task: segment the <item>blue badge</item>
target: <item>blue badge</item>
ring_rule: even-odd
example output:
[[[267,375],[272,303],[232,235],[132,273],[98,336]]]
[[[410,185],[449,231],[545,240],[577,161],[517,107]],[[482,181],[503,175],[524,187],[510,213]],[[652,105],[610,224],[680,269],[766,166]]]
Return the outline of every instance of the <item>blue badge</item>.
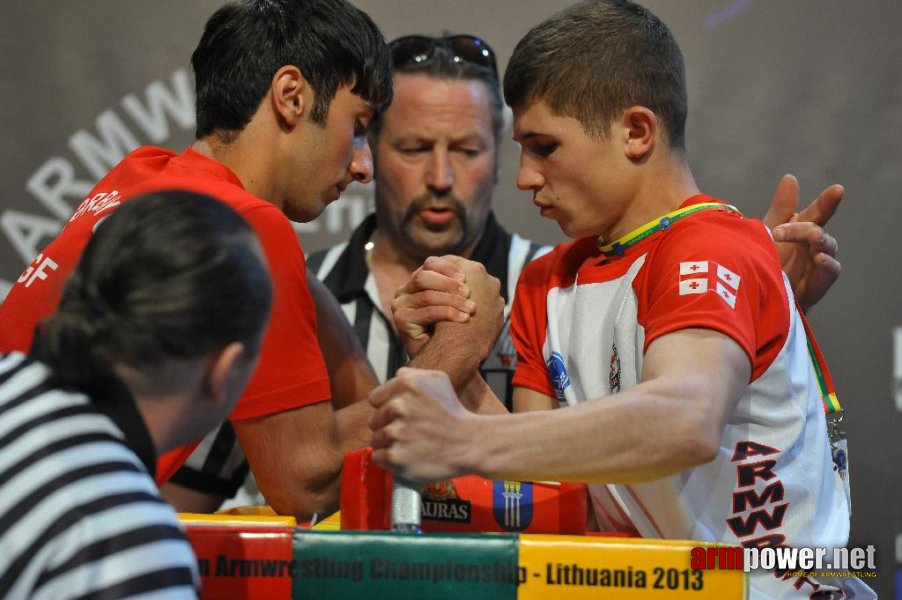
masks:
[[[547,359],[546,364],[551,381],[555,391],[556,396],[559,402],[565,402],[564,392],[570,385],[569,376],[564,363],[563,357],[557,352],[553,352],[551,356]]]
[[[507,481],[494,481],[493,488],[493,512],[496,522],[507,531],[522,531],[530,525],[533,517],[533,484],[529,482]]]

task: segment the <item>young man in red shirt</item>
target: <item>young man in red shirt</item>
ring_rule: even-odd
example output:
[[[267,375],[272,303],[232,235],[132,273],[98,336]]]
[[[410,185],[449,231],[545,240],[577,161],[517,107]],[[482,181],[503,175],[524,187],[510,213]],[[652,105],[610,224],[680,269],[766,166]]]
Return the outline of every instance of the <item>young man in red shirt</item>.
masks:
[[[317,338],[316,307],[307,286],[304,255],[290,221],[311,221],[353,181],[368,182],[372,176],[372,159],[366,136],[369,121],[391,101],[389,55],[382,34],[368,16],[342,0],[254,0],[226,5],[210,17],[191,61],[196,75],[197,109],[196,142],[182,154],[149,146],[134,151],[97,184],[60,233],[23,274],[0,308],[0,350],[28,350],[35,324],[55,309],[65,282],[98,223],[129,198],[155,190],[178,189],[204,193],[232,206],[255,230],[264,248],[275,289],[272,317],[262,347],[259,367],[230,417],[262,489],[278,512],[303,517],[335,510],[342,458],[340,430],[358,445],[365,443],[365,402],[333,412],[329,377]],[[156,481],[164,483],[189,455],[193,445],[160,456]]]

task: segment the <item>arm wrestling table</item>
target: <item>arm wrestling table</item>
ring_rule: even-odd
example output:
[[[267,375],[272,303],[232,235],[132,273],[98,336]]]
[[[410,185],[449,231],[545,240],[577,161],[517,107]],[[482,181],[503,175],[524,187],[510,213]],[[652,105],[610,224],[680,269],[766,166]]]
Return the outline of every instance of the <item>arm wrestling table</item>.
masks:
[[[371,464],[369,449],[349,454],[345,459],[340,518],[332,518],[314,527],[296,526],[292,518],[248,515],[181,515],[197,557],[202,580],[202,598],[273,599],[381,598],[478,599],[682,598],[723,600],[747,597],[747,575],[741,570],[695,570],[690,567],[691,548],[714,545],[691,541],[651,540],[586,534],[586,503],[585,486],[547,482],[506,482],[464,477],[428,486],[423,493],[422,535],[390,532],[392,475]]]

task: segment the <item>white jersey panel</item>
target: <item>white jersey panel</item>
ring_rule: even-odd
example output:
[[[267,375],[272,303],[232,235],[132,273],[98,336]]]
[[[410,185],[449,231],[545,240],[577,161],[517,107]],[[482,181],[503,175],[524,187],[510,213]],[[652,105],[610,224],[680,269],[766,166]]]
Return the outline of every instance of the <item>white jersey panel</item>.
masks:
[[[806,335],[793,301],[789,303],[790,330],[787,341],[767,370],[745,389],[725,429],[719,453],[713,462],[658,481],[628,485],[589,485],[594,509],[601,529],[638,532],[642,537],[720,541],[742,544],[782,544],[811,547],[843,547],[848,541],[849,515],[842,481],[834,470],[823,409],[815,374],[808,352]],[[638,301],[632,285],[645,263],[645,256],[638,258],[622,277],[605,282],[581,284],[578,280],[568,288],[551,288],[547,294],[548,327],[543,351],[560,403],[571,405],[590,400],[601,401],[607,396],[635,385],[640,382],[645,331],[638,321]],[[753,597],[779,597],[793,587],[765,572],[752,576]],[[564,369],[553,370],[551,362],[561,360]]]

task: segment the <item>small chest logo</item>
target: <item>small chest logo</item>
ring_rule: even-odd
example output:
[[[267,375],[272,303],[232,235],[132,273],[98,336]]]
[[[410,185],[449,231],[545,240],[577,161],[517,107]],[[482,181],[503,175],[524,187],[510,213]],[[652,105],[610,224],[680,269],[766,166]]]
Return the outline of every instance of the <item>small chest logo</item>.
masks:
[[[533,517],[533,484],[529,482],[507,481],[495,481],[493,485],[493,511],[496,522],[507,531],[521,531],[529,526]]]
[[[620,392],[621,386],[621,364],[618,351],[616,344],[612,344],[612,352],[610,360],[609,377],[609,387],[612,394]]]
[[[562,355],[557,352],[553,352],[547,360],[546,364],[551,381],[557,398],[559,402],[565,402],[565,397],[564,392],[570,385],[570,380]]]
[[[499,361],[502,368],[512,370],[516,367],[516,350],[509,332],[509,321],[506,321],[502,329],[495,347],[495,353]]]

